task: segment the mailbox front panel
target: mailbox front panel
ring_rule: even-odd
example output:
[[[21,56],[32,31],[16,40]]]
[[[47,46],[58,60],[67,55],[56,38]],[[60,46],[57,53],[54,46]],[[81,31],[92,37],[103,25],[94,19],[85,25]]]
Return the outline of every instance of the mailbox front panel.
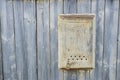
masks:
[[[58,20],[58,51],[59,65],[58,63],[59,68],[68,69],[75,69],[90,68],[94,68],[95,66],[95,59],[94,61],[95,57],[95,29],[94,22],[95,16],[93,14],[85,15],[67,15],[67,14],[65,15],[61,14],[63,15],[59,15]]]

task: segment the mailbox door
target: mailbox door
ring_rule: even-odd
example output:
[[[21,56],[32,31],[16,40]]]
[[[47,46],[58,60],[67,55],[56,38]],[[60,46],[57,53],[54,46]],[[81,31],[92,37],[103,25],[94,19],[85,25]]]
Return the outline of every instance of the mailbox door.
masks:
[[[88,14],[90,15],[59,15],[58,20],[58,48],[59,68],[68,69],[75,69],[90,68],[94,68],[95,66],[95,24],[94,26],[95,19],[95,15],[91,14],[92,15]]]

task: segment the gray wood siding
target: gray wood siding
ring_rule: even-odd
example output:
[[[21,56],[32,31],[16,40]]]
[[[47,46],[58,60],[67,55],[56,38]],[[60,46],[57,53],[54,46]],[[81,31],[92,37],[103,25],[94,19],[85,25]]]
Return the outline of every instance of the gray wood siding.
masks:
[[[120,1],[118,0],[0,0],[0,80],[120,80],[120,26]],[[58,69],[58,33],[57,18],[59,14],[79,14],[81,13],[95,13],[96,15],[96,50],[95,69],[91,70],[62,70]]]

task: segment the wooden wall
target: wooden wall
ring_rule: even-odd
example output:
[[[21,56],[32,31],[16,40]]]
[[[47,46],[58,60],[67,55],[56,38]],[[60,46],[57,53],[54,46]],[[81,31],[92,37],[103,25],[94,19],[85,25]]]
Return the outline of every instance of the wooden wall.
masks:
[[[32,0],[0,0],[0,80],[120,80],[120,27],[120,4],[119,6],[120,1],[118,0],[36,0],[38,1]],[[93,70],[59,70],[58,67],[58,51],[57,22],[57,18],[58,14],[62,14],[70,14],[91,13],[95,13],[96,15],[96,64],[96,68]]]

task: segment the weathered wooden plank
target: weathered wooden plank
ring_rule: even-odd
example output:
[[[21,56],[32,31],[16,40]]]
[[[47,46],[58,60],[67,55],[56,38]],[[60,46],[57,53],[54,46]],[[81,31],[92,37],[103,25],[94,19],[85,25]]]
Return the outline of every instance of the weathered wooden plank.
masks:
[[[21,1],[15,1],[13,2],[14,6],[13,4],[14,10],[14,19],[15,23],[14,21],[15,29],[15,44],[16,52],[16,56],[17,70],[18,80],[28,80],[28,75],[27,71],[28,73],[27,62],[27,58],[26,54],[27,48],[26,49],[27,46],[25,40],[24,23],[23,25],[23,2]]]
[[[25,2],[27,1],[24,1],[24,29],[25,35],[26,49],[26,53],[25,53],[27,57],[26,56],[27,60],[27,65],[26,68],[27,66],[28,80],[36,80],[37,79],[36,76],[37,75],[36,72],[36,22],[35,7],[35,0],[28,0],[30,1]]]
[[[2,49],[2,45],[1,32],[1,13],[0,14],[0,80],[3,80],[3,60]],[[1,5],[2,3],[0,1],[0,12],[1,12],[1,8],[2,6]]]
[[[118,27],[118,37],[117,35],[118,39],[117,42],[118,40],[117,45],[117,68],[116,66],[117,70],[117,75],[116,73],[117,77],[116,75],[116,80],[120,80],[120,0],[119,2],[119,12],[118,17],[119,15],[118,19],[119,17],[118,21],[119,19],[118,24],[119,22]]]
[[[90,80],[90,70],[88,69],[89,70],[85,70],[85,80]]]
[[[63,70],[59,70],[58,67],[58,31],[57,33],[58,29],[58,23],[57,25],[58,21],[57,23],[58,19],[57,21],[58,17],[58,13],[59,14],[63,13],[63,0],[50,0],[50,44],[51,58],[51,80],[63,80]]]
[[[1,53],[0,51],[0,80],[4,79],[3,78],[3,74],[2,71],[3,73],[2,67],[3,69],[2,58],[2,51],[0,48]],[[1,45],[1,41],[0,44]],[[1,46],[0,47],[1,48]]]
[[[117,48],[117,37],[118,21],[118,12],[119,0],[106,0],[106,4],[105,7],[106,5],[105,12],[105,28],[104,32],[105,30],[104,34],[105,32],[104,39],[104,53],[103,66],[104,64],[103,69],[103,79],[101,80],[116,80],[116,64]]]
[[[77,70],[64,70],[64,79],[62,80],[77,80]]]
[[[63,8],[64,14],[75,14],[77,11],[77,1],[75,0],[64,0],[64,10]],[[77,80],[77,70],[64,70],[64,80]],[[71,7],[71,5],[72,5],[72,6]]]
[[[81,14],[86,13],[90,13],[91,11],[91,0],[78,0],[77,3],[77,13]],[[80,70],[77,72],[78,73],[76,74],[81,76],[77,76],[78,80],[89,80],[90,76],[89,78],[90,72],[91,71]]]
[[[49,30],[50,32],[49,27],[49,21],[50,23],[49,18],[50,18],[49,14],[50,16],[49,9],[49,0],[41,0],[43,1],[38,1],[37,4],[37,46],[38,62],[38,80],[52,80],[50,79],[51,75],[50,77],[51,74],[50,71],[51,67],[50,64],[51,66],[50,58],[51,54],[50,56],[50,39],[49,34],[50,36],[49,32],[50,34]]]
[[[105,3],[105,0],[92,0],[92,9],[91,7],[92,11],[91,12],[96,14],[96,61],[95,62],[96,66],[93,72],[95,74],[91,76],[91,80],[95,80],[93,79],[98,80],[102,80],[102,76],[103,62],[103,42],[104,28],[104,16],[105,18],[104,13],[105,5],[104,7]]]
[[[90,13],[91,11],[91,0],[78,0],[77,3],[77,13]]]
[[[4,72],[4,80],[17,80],[16,64],[16,60],[15,57],[16,59],[15,52],[15,47],[14,43],[15,45],[14,41],[15,43],[14,36],[14,25],[13,12],[13,8],[12,1],[8,1],[2,0],[1,3],[1,7],[2,5],[1,10],[2,8],[1,13],[1,29],[2,45],[3,56]]]
[[[45,74],[46,74],[45,71],[46,73],[45,69],[43,68],[45,68],[45,64],[42,63],[45,63],[44,60],[45,55],[44,57],[45,54],[43,53],[44,47],[43,43],[44,41],[43,37],[44,39],[43,32],[44,28],[43,30],[44,25],[44,21],[43,17],[44,17],[43,9],[44,5],[43,7],[44,3],[45,2],[38,2],[36,3],[37,13],[37,18],[36,16],[37,20],[37,57],[38,71],[38,80],[42,79],[41,80],[47,79],[45,78]],[[46,75],[46,77],[48,77],[48,75]]]
[[[77,0],[64,0],[64,11],[65,15],[67,12],[68,14],[73,13],[73,14],[77,12]]]
[[[86,74],[85,70],[78,70],[77,73],[77,80],[86,80]],[[88,80],[89,80],[89,79],[88,78]]]
[[[0,20],[0,80],[4,79],[3,78],[3,72],[2,74],[3,70],[3,61],[2,50],[2,46],[1,33],[1,18]],[[0,13],[1,11],[1,6],[0,8]],[[1,17],[1,12],[0,14],[0,19]]]

